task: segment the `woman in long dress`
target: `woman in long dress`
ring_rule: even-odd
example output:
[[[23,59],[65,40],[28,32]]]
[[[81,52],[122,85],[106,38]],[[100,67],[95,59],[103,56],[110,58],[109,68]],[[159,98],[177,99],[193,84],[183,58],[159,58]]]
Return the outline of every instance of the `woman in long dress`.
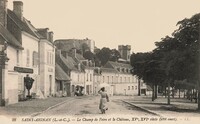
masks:
[[[105,114],[105,111],[109,109],[108,108],[106,104],[108,101],[109,103],[109,98],[106,92],[105,91],[105,87],[102,87],[98,92],[101,96],[100,100],[99,109],[100,109],[102,114]]]

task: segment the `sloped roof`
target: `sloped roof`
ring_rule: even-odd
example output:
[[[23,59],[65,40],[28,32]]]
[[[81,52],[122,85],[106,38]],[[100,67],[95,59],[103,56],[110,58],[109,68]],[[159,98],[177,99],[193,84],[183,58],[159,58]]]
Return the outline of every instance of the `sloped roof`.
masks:
[[[55,78],[56,80],[65,81],[70,81],[70,77],[66,74],[58,64],[56,64],[55,69]]]
[[[118,70],[118,73],[130,74],[130,69],[132,69],[132,66],[130,64],[126,64],[117,62],[108,61],[104,66],[104,68],[108,68],[115,69],[117,72]]]
[[[73,60],[73,58],[69,56],[68,55],[67,59],[61,54],[60,56],[58,51],[57,53],[56,51],[56,54],[65,65],[66,66],[71,70],[79,71],[78,70],[75,66],[76,65],[78,64]]]
[[[110,68],[101,68],[101,72],[116,73],[118,73],[118,71],[114,69]]]
[[[97,67],[94,67],[94,75],[101,75],[99,71],[101,71],[101,69]]]
[[[23,48],[19,41],[6,29],[0,24],[0,34],[8,43],[9,44],[17,48],[22,49],[23,49]]]
[[[8,9],[7,12],[8,12],[8,16],[20,27],[22,31],[24,31],[29,34],[33,36],[38,38],[38,35],[34,32],[35,31],[31,29],[31,25],[32,26],[30,22],[31,21],[26,20],[28,19],[23,18],[23,21],[17,17],[17,15],[12,11]],[[28,24],[29,22],[29,26]]]
[[[108,63],[109,63],[115,68],[119,67],[126,68],[131,68],[133,67],[129,64],[126,64],[122,63],[109,61]]]

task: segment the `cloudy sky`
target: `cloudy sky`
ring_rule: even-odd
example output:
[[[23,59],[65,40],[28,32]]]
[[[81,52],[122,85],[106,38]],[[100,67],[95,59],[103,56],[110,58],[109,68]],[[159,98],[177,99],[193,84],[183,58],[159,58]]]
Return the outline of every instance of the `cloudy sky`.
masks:
[[[54,39],[65,39],[74,38],[83,39],[87,37],[94,40],[98,48],[106,47],[113,48],[117,48],[118,45],[132,45],[132,52],[144,52],[153,50],[155,47],[154,42],[159,40],[167,35],[171,35],[172,32],[177,28],[176,25],[177,22],[185,18],[189,18],[193,15],[200,12],[200,0],[21,0],[24,4],[24,16],[31,21],[31,22],[35,27],[40,28],[47,27],[54,32]],[[12,10],[13,6],[13,0],[8,0],[8,8]]]

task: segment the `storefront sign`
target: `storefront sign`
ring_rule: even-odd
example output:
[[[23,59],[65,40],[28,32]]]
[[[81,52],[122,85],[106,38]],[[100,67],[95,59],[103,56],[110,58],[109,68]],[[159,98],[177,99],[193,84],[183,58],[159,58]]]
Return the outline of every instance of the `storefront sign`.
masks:
[[[33,69],[20,67],[14,67],[14,71],[16,71],[22,73],[33,73]]]

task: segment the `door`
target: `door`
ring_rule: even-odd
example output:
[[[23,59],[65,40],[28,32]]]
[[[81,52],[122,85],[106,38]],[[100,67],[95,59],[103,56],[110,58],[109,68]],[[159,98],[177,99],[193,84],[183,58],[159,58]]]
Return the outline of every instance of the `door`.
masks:
[[[52,93],[52,75],[49,75],[49,84],[50,82],[49,91],[49,95],[53,94]]]
[[[66,83],[66,88],[67,96],[71,96],[70,88],[70,86],[71,88],[70,83]]]

